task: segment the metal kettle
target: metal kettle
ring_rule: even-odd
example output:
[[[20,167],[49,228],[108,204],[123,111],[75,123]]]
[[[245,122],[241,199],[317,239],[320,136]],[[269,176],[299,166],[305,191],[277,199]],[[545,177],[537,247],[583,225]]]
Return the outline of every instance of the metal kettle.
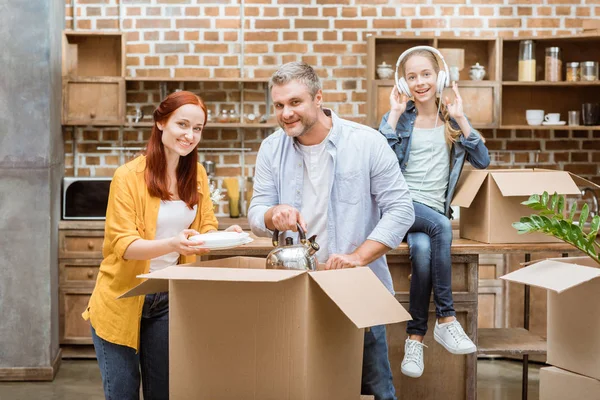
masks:
[[[275,247],[267,256],[266,265],[266,269],[281,269],[300,270],[315,271],[318,263],[315,254],[321,247],[315,241],[316,235],[307,240],[305,233],[301,226],[297,224],[300,240],[300,244],[293,244],[293,239],[288,236],[285,240],[285,245],[279,245],[279,231],[275,230],[273,234],[272,242]]]

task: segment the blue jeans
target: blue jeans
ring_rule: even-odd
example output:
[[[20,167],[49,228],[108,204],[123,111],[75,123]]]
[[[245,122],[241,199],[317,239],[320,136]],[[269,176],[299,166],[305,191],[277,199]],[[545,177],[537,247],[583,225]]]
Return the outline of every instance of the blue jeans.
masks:
[[[169,327],[168,316],[168,292],[154,294],[146,295],[143,307],[140,332],[140,346],[138,354],[133,348],[108,342],[97,335],[93,327],[91,329],[96,354],[101,372],[105,397],[108,400],[139,400],[140,372],[144,400],[169,400],[169,380],[168,331]]]
[[[374,395],[376,400],[396,400],[391,369],[388,357],[388,350],[385,325],[371,327],[371,328],[365,332],[363,360],[363,364],[361,394],[366,395]]]
[[[415,222],[408,232],[407,239],[410,251],[410,257],[412,265],[412,274],[410,288],[409,311],[413,319],[407,322],[407,333],[424,336],[427,331],[428,312],[431,293],[433,289],[437,318],[456,315],[453,303],[451,284],[451,253],[452,231],[450,220],[443,214],[421,203],[413,202],[415,213]]]

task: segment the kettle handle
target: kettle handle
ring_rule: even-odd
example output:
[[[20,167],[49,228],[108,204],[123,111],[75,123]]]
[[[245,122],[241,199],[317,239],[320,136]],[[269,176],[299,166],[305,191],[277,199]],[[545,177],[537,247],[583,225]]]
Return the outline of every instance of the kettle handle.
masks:
[[[296,223],[297,228],[300,236],[300,242],[303,244],[307,243],[306,242],[306,238],[305,231],[304,231],[299,223]],[[279,230],[275,229],[273,233],[272,242],[274,247],[277,247],[279,244]]]

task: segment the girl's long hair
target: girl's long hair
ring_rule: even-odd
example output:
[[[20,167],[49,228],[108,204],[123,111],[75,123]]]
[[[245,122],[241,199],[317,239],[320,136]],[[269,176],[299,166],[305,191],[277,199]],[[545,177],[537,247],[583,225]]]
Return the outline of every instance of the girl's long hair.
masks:
[[[204,112],[204,125],[206,124],[207,110],[203,100],[198,96],[188,91],[178,91],[167,96],[154,111],[153,115],[154,123],[149,141],[146,150],[146,159],[145,180],[150,194],[163,200],[171,200],[173,195],[168,189],[167,166],[165,151],[162,141],[162,131],[158,129],[157,122],[166,125],[172,113],[183,105],[192,104],[199,106]],[[180,157],[176,171],[177,186],[179,198],[191,209],[198,203],[197,174],[198,155],[195,147],[186,157]]]

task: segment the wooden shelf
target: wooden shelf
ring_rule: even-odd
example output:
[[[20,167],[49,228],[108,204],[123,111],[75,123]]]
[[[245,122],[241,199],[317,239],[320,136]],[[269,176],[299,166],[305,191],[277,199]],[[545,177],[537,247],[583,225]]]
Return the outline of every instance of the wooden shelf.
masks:
[[[563,87],[564,86],[568,87],[571,86],[575,87],[588,86],[600,86],[600,80],[596,81],[589,81],[567,82],[564,81],[558,82],[538,81],[534,82],[505,81],[501,82],[503,86],[559,86]]]
[[[596,125],[597,126],[585,126],[579,125],[581,126],[557,125],[553,126],[541,125],[501,125],[498,129],[505,129],[528,130],[589,130],[596,131],[600,130],[600,126]]]
[[[512,355],[537,354],[546,354],[547,350],[546,342],[545,338],[533,334],[529,331],[523,328],[491,328],[483,329],[478,329],[478,342],[477,346],[479,355],[505,354]]]
[[[280,126],[276,123],[208,123],[205,127],[205,129],[238,128],[246,128],[267,129],[276,128]],[[151,128],[154,124],[151,122],[143,122],[141,123],[125,124],[124,127],[129,128]]]
[[[224,82],[259,83],[265,83],[269,82],[270,78],[218,78],[196,77],[126,77],[125,80],[127,81],[150,82]]]

